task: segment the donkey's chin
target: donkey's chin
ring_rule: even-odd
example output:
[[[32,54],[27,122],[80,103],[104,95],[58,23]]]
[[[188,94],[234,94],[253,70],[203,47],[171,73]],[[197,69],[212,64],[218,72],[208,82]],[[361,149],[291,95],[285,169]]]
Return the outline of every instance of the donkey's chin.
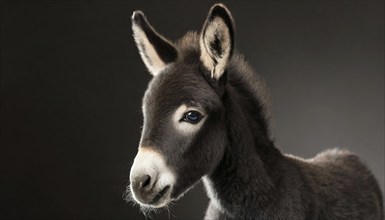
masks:
[[[167,185],[159,190],[151,196],[147,197],[146,200],[141,199],[134,194],[136,193],[133,193],[133,197],[136,202],[142,207],[147,208],[161,208],[167,206],[172,200],[171,196],[172,188],[170,185]]]

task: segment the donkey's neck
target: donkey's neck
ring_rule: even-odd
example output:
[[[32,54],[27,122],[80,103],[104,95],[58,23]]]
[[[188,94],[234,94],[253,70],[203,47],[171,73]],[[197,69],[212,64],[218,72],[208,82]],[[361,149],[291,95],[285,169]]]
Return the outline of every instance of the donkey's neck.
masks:
[[[270,139],[263,118],[259,118],[262,112],[257,115],[252,115],[260,111],[257,103],[248,103],[253,100],[245,99],[233,87],[229,87],[225,95],[224,100],[226,107],[226,121],[227,125],[228,141],[223,158],[215,170],[204,178],[205,187],[211,200],[211,206],[215,208],[229,216],[237,216],[238,218],[244,215],[250,215],[257,216],[259,213],[249,213],[260,211],[260,207],[264,207],[276,198],[276,188],[281,179],[280,169],[283,165],[281,164],[283,156]],[[252,105],[255,109],[250,109]]]

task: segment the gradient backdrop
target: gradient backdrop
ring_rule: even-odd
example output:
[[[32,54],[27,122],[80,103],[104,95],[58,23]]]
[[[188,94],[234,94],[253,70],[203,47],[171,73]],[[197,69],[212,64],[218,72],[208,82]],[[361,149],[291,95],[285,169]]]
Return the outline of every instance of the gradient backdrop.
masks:
[[[141,99],[150,78],[139,56],[131,35],[130,18],[133,10],[142,9],[157,30],[171,39],[178,39],[188,30],[200,30],[212,2],[196,1],[191,2],[119,1],[78,2],[72,1],[48,2],[19,2],[6,1],[1,3],[1,33],[0,37],[1,63],[1,87],[0,186],[0,219],[144,219],[138,208],[125,203],[121,197],[138,144],[142,120],[141,109]],[[384,1],[322,1],[303,2],[263,1],[225,2],[235,17],[236,29],[236,47],[247,57],[254,68],[266,79],[271,91],[275,119],[274,134],[277,144],[282,151],[310,158],[323,149],[338,146],[358,153],[373,171],[384,190]],[[171,219],[201,219],[209,202],[200,184],[171,208]],[[153,219],[168,219],[169,212],[161,211]]]

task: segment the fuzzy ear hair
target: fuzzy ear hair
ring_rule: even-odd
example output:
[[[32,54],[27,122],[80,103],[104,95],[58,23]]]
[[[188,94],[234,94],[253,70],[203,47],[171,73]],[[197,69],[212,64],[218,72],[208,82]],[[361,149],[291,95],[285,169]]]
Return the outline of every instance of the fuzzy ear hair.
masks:
[[[224,72],[227,64],[232,54],[234,46],[234,28],[233,19],[229,10],[222,4],[215,4],[210,10],[207,18],[202,30],[200,38],[200,44],[201,54],[200,58],[206,68],[211,71],[211,77],[218,80]]]
[[[140,54],[143,61],[151,74],[155,76],[169,64],[176,60],[177,56],[177,51],[173,44],[168,40],[156,32],[152,26],[150,25],[142,11],[134,11],[132,17],[132,25],[133,35]]]

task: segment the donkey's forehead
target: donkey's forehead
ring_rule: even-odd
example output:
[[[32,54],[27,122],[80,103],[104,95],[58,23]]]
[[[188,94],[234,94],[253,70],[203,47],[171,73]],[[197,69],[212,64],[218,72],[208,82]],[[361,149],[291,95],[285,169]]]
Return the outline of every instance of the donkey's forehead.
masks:
[[[151,106],[153,108],[155,107],[166,110],[171,110],[183,103],[192,106],[198,106],[205,109],[209,109],[219,104],[220,100],[213,88],[209,84],[200,72],[199,66],[187,66],[184,64],[174,64],[164,71],[164,72],[153,78],[147,90],[143,101],[143,105]]]

